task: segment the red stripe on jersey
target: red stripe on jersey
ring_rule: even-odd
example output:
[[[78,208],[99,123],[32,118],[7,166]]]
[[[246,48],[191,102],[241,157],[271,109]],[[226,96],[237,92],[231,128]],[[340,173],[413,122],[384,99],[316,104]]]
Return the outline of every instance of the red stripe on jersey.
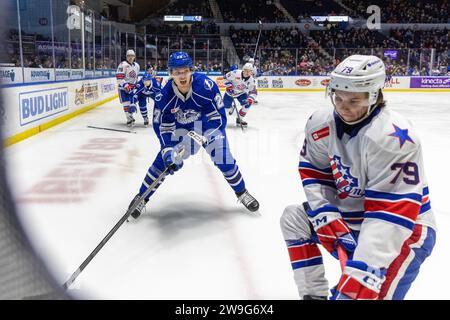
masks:
[[[292,247],[288,247],[288,250],[291,262],[302,260],[310,259],[316,257],[321,256],[321,254],[320,250],[317,245],[318,244],[312,243],[306,243],[299,246]]]
[[[423,196],[422,199],[422,204],[424,204],[428,202],[429,198],[428,196]]]
[[[370,211],[374,212],[379,211],[385,211],[389,213],[397,214],[415,221],[420,211],[421,205],[408,201],[402,200],[404,201],[392,202],[366,199],[364,204],[365,208],[365,211]]]
[[[315,141],[319,140],[324,137],[328,136],[330,132],[329,127],[326,127],[312,133],[313,140]]]
[[[359,282],[355,279],[351,277],[346,274],[343,274],[338,285],[337,290],[342,293],[353,299],[374,300],[378,298],[378,293],[364,286]]]
[[[120,79],[125,78],[125,75],[121,74],[117,74],[116,77],[116,78]]]
[[[329,180],[334,181],[333,175],[331,174],[326,174],[315,171],[310,169],[301,168],[299,169],[300,175],[302,180],[309,179],[316,179]]]
[[[422,225],[416,224],[414,228],[413,233],[410,238],[405,241],[402,247],[399,255],[390,265],[387,271],[386,278],[382,285],[380,290],[379,299],[384,299],[391,286],[393,281],[397,276],[399,271],[406,259],[409,255],[411,250],[411,246],[419,241],[421,237],[422,231]]]

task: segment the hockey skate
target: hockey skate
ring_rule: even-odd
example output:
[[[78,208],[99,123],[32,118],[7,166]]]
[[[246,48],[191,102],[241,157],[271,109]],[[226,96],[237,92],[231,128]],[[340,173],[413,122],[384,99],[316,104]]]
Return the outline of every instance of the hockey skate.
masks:
[[[239,118],[236,118],[236,125],[238,126],[247,127],[247,125],[248,125],[246,121],[244,121],[241,117],[237,117]]]
[[[259,203],[246,189],[241,192],[236,194],[238,198],[238,202],[242,203],[249,211],[254,212],[258,210],[259,208]]]
[[[145,209],[145,206],[148,201],[149,200],[142,200],[136,208],[131,214],[131,216],[135,219],[137,219],[142,213]],[[131,202],[128,208],[129,209],[138,201],[141,196],[140,194],[137,194]]]
[[[149,119],[150,118],[146,117],[144,119],[144,126],[147,127],[149,126]]]
[[[133,113],[128,113],[126,114],[127,120],[127,126],[130,127],[134,126],[135,120],[132,114]]]

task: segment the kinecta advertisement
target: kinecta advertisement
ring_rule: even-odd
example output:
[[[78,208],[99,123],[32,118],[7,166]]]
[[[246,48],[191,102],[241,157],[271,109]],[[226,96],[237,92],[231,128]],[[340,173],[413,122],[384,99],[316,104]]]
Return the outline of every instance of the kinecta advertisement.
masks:
[[[20,133],[81,109],[115,96],[117,94],[115,77],[99,79],[85,80],[50,84],[4,87],[2,90],[4,105],[8,105],[3,116],[4,129],[4,137],[8,138]]]

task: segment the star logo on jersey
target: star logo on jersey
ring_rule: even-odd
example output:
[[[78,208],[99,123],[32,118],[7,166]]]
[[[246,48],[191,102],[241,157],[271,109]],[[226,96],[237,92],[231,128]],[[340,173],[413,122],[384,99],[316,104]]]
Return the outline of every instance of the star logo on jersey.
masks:
[[[351,173],[351,167],[343,164],[341,157],[335,155],[329,159],[331,166],[333,175],[338,193],[338,197],[341,199],[345,199],[349,197],[357,198],[362,197],[363,193],[359,187],[358,178],[354,177]]]
[[[414,142],[408,134],[408,129],[402,129],[397,126],[394,124],[392,124],[394,128],[395,131],[392,133],[388,135],[399,139],[400,147],[401,149],[407,140],[408,141],[414,144]]]

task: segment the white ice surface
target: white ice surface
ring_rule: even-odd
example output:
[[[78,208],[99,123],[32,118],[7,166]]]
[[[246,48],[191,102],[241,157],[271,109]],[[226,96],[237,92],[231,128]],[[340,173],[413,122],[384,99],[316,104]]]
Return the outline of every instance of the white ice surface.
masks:
[[[298,299],[286,248],[279,227],[279,218],[285,206],[305,201],[297,169],[299,152],[303,139],[305,122],[313,111],[319,108],[331,108],[321,93],[273,93],[261,92],[259,98],[260,104],[253,106],[246,118],[250,125],[244,133],[234,125],[234,118],[230,118],[228,132],[231,148],[251,193],[260,201],[260,217],[251,216],[236,201],[235,195],[222,176],[204,153],[189,159],[181,171],[167,179],[147,205],[147,213],[135,222],[124,224],[78,278],[71,292],[76,296],[84,298],[129,299]],[[113,132],[87,128],[88,125],[125,129],[125,118],[116,100],[10,147],[6,149],[9,180],[23,224],[37,252],[42,255],[59,283],[63,283],[123,215],[130,201],[136,193],[147,170],[159,149],[153,130],[142,126],[142,118],[137,117],[136,134]],[[450,174],[446,164],[450,151],[450,93],[397,93],[387,92],[388,105],[413,121],[422,141],[431,202],[439,226],[438,240],[433,253],[425,262],[407,297],[411,299],[449,299],[450,227]],[[93,159],[80,164],[72,158],[77,151],[108,155],[110,163],[98,163]],[[333,286],[341,274],[338,262],[325,253],[326,274]],[[103,150],[104,145],[94,146],[89,141],[97,138],[117,138],[124,139],[119,149]],[[61,186],[70,186],[70,190],[52,187],[55,181]],[[58,177],[62,169],[70,171]],[[103,170],[94,174],[93,169]]]

